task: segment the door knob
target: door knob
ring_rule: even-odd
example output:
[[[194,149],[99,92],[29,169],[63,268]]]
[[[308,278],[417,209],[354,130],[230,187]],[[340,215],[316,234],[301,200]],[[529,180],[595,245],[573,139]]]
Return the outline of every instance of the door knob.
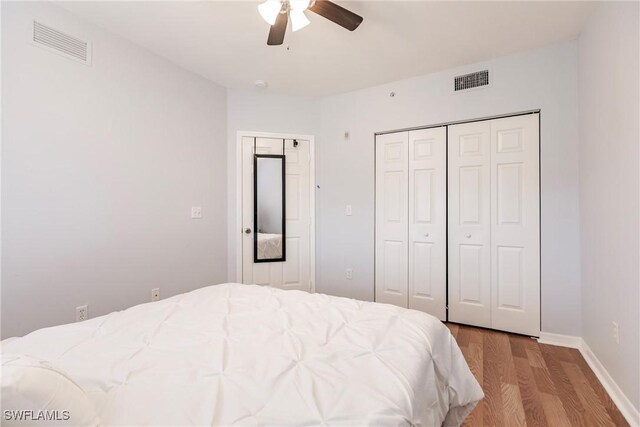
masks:
[[[471,238],[471,234],[467,234],[464,236],[468,239]]]
[[[251,234],[252,230],[250,228],[246,228],[244,231],[245,234]]]
[[[431,235],[429,233],[425,233],[425,237],[429,237]]]

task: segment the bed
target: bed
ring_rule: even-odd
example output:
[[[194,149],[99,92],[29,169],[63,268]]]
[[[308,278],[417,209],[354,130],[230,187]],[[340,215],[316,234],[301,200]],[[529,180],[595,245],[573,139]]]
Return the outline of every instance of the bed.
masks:
[[[264,233],[259,232],[258,235],[257,249],[258,259],[273,259],[282,258],[282,234]]]
[[[4,369],[18,356],[45,361],[78,385],[90,402],[101,425],[314,425],[377,426],[420,425],[424,426],[459,425],[484,395],[448,329],[437,319],[424,313],[383,304],[253,285],[223,284],[208,287],[153,303],[144,304],[83,322],[42,329],[20,338],[7,339],[1,343]]]

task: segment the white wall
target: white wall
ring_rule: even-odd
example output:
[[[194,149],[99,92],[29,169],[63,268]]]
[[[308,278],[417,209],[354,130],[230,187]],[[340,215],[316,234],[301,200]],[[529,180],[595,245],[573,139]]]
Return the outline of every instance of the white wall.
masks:
[[[320,191],[318,201],[321,246],[318,250],[317,270],[323,274],[316,287],[318,292],[369,300],[374,296],[374,132],[537,109],[541,109],[541,135],[542,331],[579,336],[581,331],[580,275],[579,254],[577,47],[575,41],[481,63],[341,95],[321,99],[322,128],[317,149],[321,159],[319,171]],[[493,85],[489,88],[457,94],[452,91],[454,75],[486,68],[491,69]],[[353,204],[353,216],[345,216],[345,204]],[[345,280],[345,270],[353,267],[353,280]],[[344,140],[344,131],[350,131],[350,140]],[[392,98],[388,95],[392,90],[396,95]]]
[[[270,94],[265,92],[229,90],[227,98],[228,113],[228,150],[228,191],[227,195],[229,224],[228,245],[228,275],[229,281],[240,281],[236,273],[236,245],[238,234],[242,231],[236,225],[236,206],[237,200],[236,178],[237,168],[236,163],[237,131],[245,131],[296,134],[317,136],[320,122],[318,98]],[[319,161],[316,154],[316,168]],[[316,248],[321,244],[317,241]]]
[[[640,327],[639,174],[639,47],[639,6],[637,2],[604,2],[597,8],[579,38],[580,176],[580,218],[583,296],[583,338],[636,408],[640,411]],[[620,345],[616,344],[612,336],[612,321],[618,322],[620,330]]]
[[[51,3],[2,2],[2,267],[2,337],[17,335],[45,326],[74,321],[76,305],[88,304],[91,317],[150,300],[150,289],[160,286],[163,297],[224,281],[227,273],[226,236],[226,190],[226,90],[92,25],[86,24]],[[93,41],[93,65],[89,67],[31,45],[28,38],[32,18],[74,35]],[[190,206],[203,206],[204,219],[190,220]]]

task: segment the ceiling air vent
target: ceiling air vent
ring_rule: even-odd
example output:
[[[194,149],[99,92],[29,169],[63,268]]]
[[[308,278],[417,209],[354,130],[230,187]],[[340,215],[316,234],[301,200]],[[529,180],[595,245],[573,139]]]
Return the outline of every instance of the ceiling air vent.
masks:
[[[461,91],[469,89],[481,87],[489,85],[489,71],[487,70],[472,73],[455,77],[454,86],[454,91]]]
[[[88,65],[91,63],[91,51],[89,42],[73,37],[53,28],[33,20],[33,29],[32,42],[38,46],[71,59],[84,63]]]

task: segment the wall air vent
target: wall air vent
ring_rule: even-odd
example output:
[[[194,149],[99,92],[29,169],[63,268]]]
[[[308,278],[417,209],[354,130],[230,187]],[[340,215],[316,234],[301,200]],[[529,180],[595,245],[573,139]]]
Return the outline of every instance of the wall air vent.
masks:
[[[461,91],[490,85],[489,84],[489,70],[480,71],[455,77],[454,84],[454,91]]]
[[[32,42],[36,45],[52,52],[62,55],[66,57],[83,63],[89,65],[91,64],[91,47],[89,42],[73,37],[53,28],[33,20],[33,25]]]

